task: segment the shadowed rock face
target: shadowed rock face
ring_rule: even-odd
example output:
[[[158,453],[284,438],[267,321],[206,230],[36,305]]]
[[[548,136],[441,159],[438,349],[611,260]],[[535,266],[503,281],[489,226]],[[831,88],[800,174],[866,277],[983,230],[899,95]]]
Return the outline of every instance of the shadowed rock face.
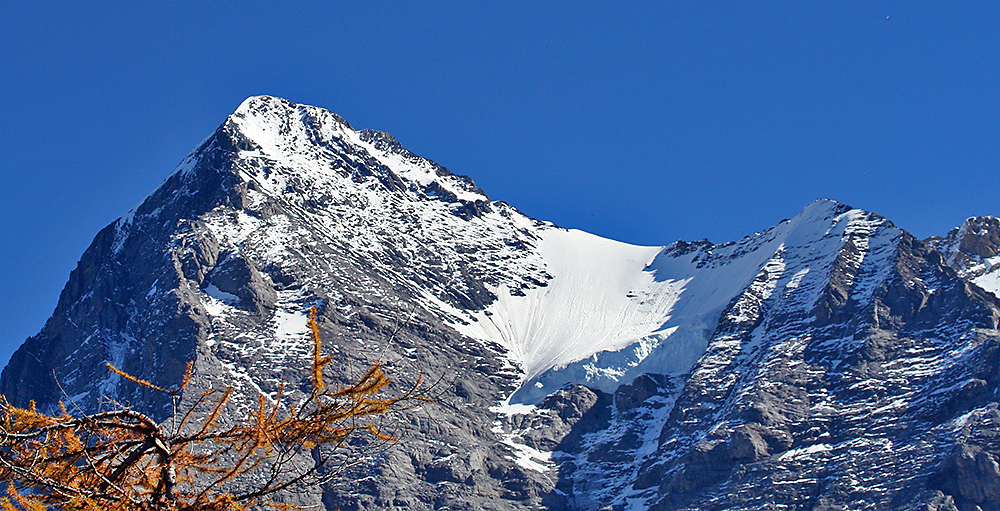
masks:
[[[1000,466],[993,455],[984,451],[980,447],[963,444],[957,444],[953,454],[945,459],[939,472],[937,483],[960,503],[976,504],[995,503],[1000,499]]]
[[[385,132],[357,131],[336,114],[270,97],[250,98],[137,208],[99,233],[71,276],[48,323],[19,349],[0,377],[0,390],[12,403],[53,408],[60,399],[96,411],[109,397],[165,420],[173,411],[167,397],[120,382],[103,368],[105,361],[165,387],[177,383],[190,359],[197,370],[188,395],[232,385],[238,396],[230,414],[286,382],[294,389],[308,381],[305,312],[316,305],[326,347],[341,371],[331,378],[345,384],[379,356],[404,387],[423,375],[441,401],[392,417],[391,433],[404,440],[369,459],[339,485],[293,499],[334,509],[759,509],[774,505],[800,509],[1000,509],[999,300],[990,292],[1000,240],[1000,219],[976,217],[944,236],[920,242],[882,217],[830,201],[816,201],[794,218],[734,243],[682,242],[649,251],[651,261],[636,263],[649,289],[629,289],[614,299],[635,300],[627,315],[663,309],[650,334],[622,347],[585,354],[530,381],[532,395],[549,393],[531,406],[499,406],[524,384],[519,339],[475,337],[475,322],[489,323],[507,337],[519,331],[493,314],[508,300],[541,300],[562,282],[541,247],[553,225],[535,221],[502,202],[490,201],[470,180],[409,152]],[[573,253],[568,260],[596,257],[594,253]],[[599,376],[603,391],[585,385]]]

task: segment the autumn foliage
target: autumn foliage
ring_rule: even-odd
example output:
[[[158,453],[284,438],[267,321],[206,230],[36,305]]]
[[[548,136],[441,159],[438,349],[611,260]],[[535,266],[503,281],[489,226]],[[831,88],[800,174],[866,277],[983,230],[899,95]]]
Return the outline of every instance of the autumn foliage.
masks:
[[[46,509],[101,510],[172,510],[238,511],[253,506],[293,507],[270,500],[280,491],[317,487],[336,479],[346,465],[344,453],[351,454],[348,442],[357,432],[369,435],[368,449],[396,441],[377,426],[375,419],[409,401],[425,401],[419,381],[407,391],[393,397],[381,396],[390,383],[381,363],[376,362],[351,386],[331,390],[323,381],[324,369],[333,359],[323,355],[314,307],[308,320],[313,346],[310,393],[292,403],[282,387],[276,398],[260,395],[256,403],[236,421],[232,415],[233,388],[204,391],[164,424],[116,402],[109,410],[93,414],[71,413],[62,403],[59,415],[40,414],[33,403],[27,408],[14,407],[0,397],[0,480],[7,482],[7,488],[0,488],[0,507],[5,511],[32,511]],[[109,369],[130,382],[177,397],[186,391],[193,372],[190,362],[180,387],[165,389],[108,365]]]

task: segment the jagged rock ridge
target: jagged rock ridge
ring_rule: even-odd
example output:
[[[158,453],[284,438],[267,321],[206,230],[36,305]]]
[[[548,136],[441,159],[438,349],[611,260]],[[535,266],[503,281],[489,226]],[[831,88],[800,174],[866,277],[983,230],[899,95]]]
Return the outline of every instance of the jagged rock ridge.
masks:
[[[982,216],[968,218],[962,225],[951,230],[946,235],[928,238],[925,242],[939,251],[945,258],[946,262],[962,276],[994,294],[1000,293],[1000,218]]]
[[[342,364],[344,382],[379,352],[403,382],[422,374],[447,381],[441,402],[397,425],[403,442],[366,466],[366,475],[300,500],[334,509],[602,509],[757,509],[764,507],[835,509],[995,509],[1000,490],[997,397],[998,220],[976,217],[944,236],[921,242],[880,216],[826,200],[815,201],[793,218],[734,243],[679,242],[663,247],[635,247],[530,219],[505,203],[491,200],[468,179],[411,153],[386,133],[355,129],[333,112],[263,96],[249,99],[138,207],[99,233],[73,273],[46,327],[18,350],[0,379],[0,391],[17,404],[31,399],[51,408],[60,398],[94,410],[111,397],[165,419],[172,409],[165,397],[123,384],[101,368],[107,360],[145,379],[168,385],[178,380],[188,359],[196,362],[192,391],[233,384],[244,399],[274,393],[281,382],[306,382],[305,311],[315,304],[328,348]]]

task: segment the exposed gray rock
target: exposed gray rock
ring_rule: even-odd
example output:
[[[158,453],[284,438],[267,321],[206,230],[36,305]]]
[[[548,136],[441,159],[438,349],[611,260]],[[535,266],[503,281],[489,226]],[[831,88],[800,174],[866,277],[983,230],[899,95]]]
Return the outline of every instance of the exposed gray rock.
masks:
[[[505,419],[505,429],[509,432],[517,432],[516,441],[537,450],[573,452],[578,450],[580,441],[584,435],[607,428],[611,417],[611,396],[597,390],[593,390],[581,385],[576,385],[553,393],[540,403],[536,412],[529,414],[515,414]]]
[[[630,383],[621,385],[614,394],[614,404],[619,412],[624,412],[645,404],[649,399],[655,396],[668,396],[676,390],[676,386],[667,375],[653,374],[648,373],[638,377]],[[651,406],[657,406],[654,402]]]
[[[941,471],[939,483],[941,488],[956,498],[960,502],[968,502],[976,504],[991,503],[995,505],[1000,501],[1000,466],[994,456],[978,447],[965,444],[958,444],[952,454],[947,458]]]

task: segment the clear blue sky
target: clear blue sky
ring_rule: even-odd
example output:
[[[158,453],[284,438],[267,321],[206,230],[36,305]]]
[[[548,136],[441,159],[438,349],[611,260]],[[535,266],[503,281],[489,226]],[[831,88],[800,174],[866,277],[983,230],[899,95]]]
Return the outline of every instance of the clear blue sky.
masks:
[[[198,141],[212,132],[247,95],[269,94],[334,110],[358,128],[377,128],[393,134],[408,148],[472,178],[493,198],[507,201],[532,216],[629,242],[656,245],[683,239],[733,240],[794,215],[805,203],[823,196],[880,213],[920,237],[943,233],[973,214],[1000,215],[997,197],[1000,138],[1000,2],[782,2],[499,2],[138,2],[91,2],[7,1],[0,4],[0,215],[0,362],[45,323],[70,272],[96,232],[146,197]]]

